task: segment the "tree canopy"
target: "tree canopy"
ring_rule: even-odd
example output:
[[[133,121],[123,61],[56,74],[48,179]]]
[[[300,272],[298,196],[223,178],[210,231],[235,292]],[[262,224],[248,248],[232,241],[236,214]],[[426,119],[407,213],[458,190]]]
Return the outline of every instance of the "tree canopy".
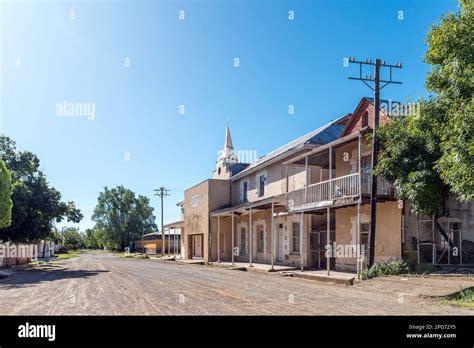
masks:
[[[433,93],[428,99],[421,100],[416,111],[409,115],[395,119],[379,129],[378,135],[384,146],[376,172],[396,184],[398,198],[410,200],[413,211],[419,215],[438,215],[448,195],[452,195],[462,201],[474,200],[474,101],[473,97],[474,85],[474,17],[473,0],[460,0],[460,11],[443,16],[440,22],[432,26],[427,36],[428,49],[425,55],[425,61],[432,66],[426,80],[426,89]]]
[[[65,219],[70,222],[80,222],[83,216],[75,206],[73,202],[61,202],[61,193],[47,182],[46,176],[40,168],[40,162],[36,155],[28,151],[21,152],[16,149],[15,142],[8,137],[0,134],[0,155],[11,175],[13,189],[12,200],[13,205],[10,227],[0,228],[0,239],[17,241],[21,242],[42,239],[50,236],[53,222],[60,222]]]
[[[80,233],[79,228],[71,227],[67,227],[62,230],[60,234],[62,241],[63,245],[68,249],[72,249],[76,250],[83,246],[84,246],[84,236]]]
[[[121,250],[137,239],[143,234],[150,233],[156,230],[155,217],[153,214],[153,209],[148,198],[140,195],[136,196],[134,192],[121,186],[110,189],[105,187],[103,192],[101,192],[98,198],[98,203],[94,210],[92,218],[96,223],[96,227],[99,231],[103,231],[106,240],[111,242],[117,248]]]
[[[5,165],[0,158],[0,228],[4,228],[10,226],[11,222],[12,200],[12,189],[11,176]]]

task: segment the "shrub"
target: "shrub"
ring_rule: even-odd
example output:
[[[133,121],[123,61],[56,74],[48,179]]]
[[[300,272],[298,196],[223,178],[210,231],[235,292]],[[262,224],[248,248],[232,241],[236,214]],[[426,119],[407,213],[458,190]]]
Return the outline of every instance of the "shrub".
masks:
[[[377,263],[373,265],[370,269],[362,271],[361,275],[363,280],[372,278],[380,276],[394,275],[405,274],[410,272],[410,268],[407,262],[403,260],[388,260],[381,263]]]

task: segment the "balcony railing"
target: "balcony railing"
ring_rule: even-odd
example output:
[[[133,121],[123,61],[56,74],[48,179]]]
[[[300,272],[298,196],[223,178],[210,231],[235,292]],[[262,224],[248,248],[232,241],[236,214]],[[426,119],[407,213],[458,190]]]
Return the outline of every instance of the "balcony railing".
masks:
[[[313,184],[305,188],[293,191],[287,194],[287,200],[290,208],[306,204],[313,204],[332,205],[335,200],[360,196],[362,187],[362,194],[370,194],[371,186],[371,175],[363,172],[359,182],[359,173],[355,173],[349,175],[343,176]],[[393,196],[394,192],[393,186],[387,181],[380,177],[377,177],[378,183],[377,191],[379,195]]]

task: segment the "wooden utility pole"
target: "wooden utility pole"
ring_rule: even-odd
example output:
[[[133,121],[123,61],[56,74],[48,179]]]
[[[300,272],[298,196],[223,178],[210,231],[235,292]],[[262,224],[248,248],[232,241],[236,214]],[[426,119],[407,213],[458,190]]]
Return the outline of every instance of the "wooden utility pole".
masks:
[[[377,208],[377,177],[373,171],[378,163],[378,156],[380,144],[376,132],[379,125],[380,99],[380,90],[389,84],[401,84],[401,82],[392,80],[392,68],[397,68],[401,70],[402,66],[399,62],[394,65],[387,64],[383,61],[379,59],[374,60],[366,59],[363,61],[357,61],[352,57],[349,58],[349,63],[359,64],[359,77],[349,77],[349,79],[357,80],[361,81],[374,91],[374,119],[372,133],[371,172],[370,208],[370,223],[369,238],[368,253],[369,251],[368,268],[369,268],[374,264],[375,254],[376,218]],[[374,77],[368,75],[362,76],[362,69],[363,65],[369,65],[374,67]],[[385,67],[389,68],[389,80],[380,80],[380,67]],[[362,187],[360,187],[360,197],[362,194]],[[368,83],[373,82],[373,87]],[[382,81],[383,85],[379,86]]]
[[[165,187],[160,187],[159,189],[155,189],[155,195],[160,197],[161,201],[161,224],[162,240],[161,255],[163,258],[164,254],[165,243],[164,224],[163,203],[164,196],[168,196],[169,194],[169,190],[164,188]]]

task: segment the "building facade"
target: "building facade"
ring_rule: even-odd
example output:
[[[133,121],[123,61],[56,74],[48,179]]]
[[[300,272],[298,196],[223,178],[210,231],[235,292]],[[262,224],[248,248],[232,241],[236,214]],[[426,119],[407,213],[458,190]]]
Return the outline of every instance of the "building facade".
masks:
[[[359,271],[367,266],[370,218],[371,168],[371,153],[366,135],[372,132],[374,108],[371,98],[362,98],[355,110],[269,153],[250,164],[239,163],[227,126],[223,151],[217,160],[213,178],[204,181],[185,191],[183,206],[184,214],[183,258],[201,258],[206,262],[229,262],[262,263],[307,268]],[[393,185],[378,176],[375,251],[375,262],[401,258],[407,248],[406,232],[414,229],[406,202],[397,201]],[[380,114],[380,125],[390,121],[390,116],[381,109]],[[416,251],[420,256],[418,237]],[[472,204],[466,210],[474,212]]]

